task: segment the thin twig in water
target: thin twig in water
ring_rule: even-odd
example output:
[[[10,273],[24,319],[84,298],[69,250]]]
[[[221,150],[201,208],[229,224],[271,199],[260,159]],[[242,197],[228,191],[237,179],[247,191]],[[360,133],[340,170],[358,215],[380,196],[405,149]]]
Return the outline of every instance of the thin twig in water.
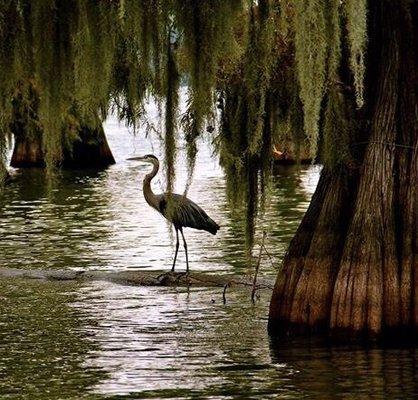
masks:
[[[223,304],[226,304],[226,291],[227,289],[230,285],[229,281],[228,283],[224,285],[223,294]]]
[[[262,242],[260,248],[259,252],[259,256],[257,262],[254,274],[252,290],[251,297],[251,299],[253,303],[255,302],[254,299],[257,288],[256,282],[257,284],[257,278],[260,265],[262,256],[262,252],[264,245],[265,238],[266,236],[266,232],[263,232]]]
[[[277,268],[274,264],[273,258],[270,253],[267,249],[266,245],[264,243],[262,247],[269,258],[271,264],[273,268]]]

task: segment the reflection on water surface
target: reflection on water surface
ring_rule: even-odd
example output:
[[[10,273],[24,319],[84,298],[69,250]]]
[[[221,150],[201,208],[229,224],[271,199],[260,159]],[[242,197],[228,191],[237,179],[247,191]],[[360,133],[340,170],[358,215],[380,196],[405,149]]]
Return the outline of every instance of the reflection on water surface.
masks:
[[[227,305],[222,305],[222,295],[219,289],[141,288],[102,282],[78,283],[2,280],[0,284],[0,398],[46,399],[117,398],[223,398],[284,398],[289,399],[312,398],[414,398],[417,393],[416,350],[331,348],[315,343],[271,344],[266,334],[266,322],[269,292],[262,292],[260,300],[253,306],[246,291],[229,291]],[[128,156],[153,152],[159,156],[158,145],[140,136],[133,138],[112,120],[105,125],[111,146],[118,163],[104,172],[64,172],[53,192],[48,193],[42,173],[38,171],[19,171],[0,201],[0,267],[109,269],[142,268],[161,269],[170,267],[173,253],[172,238],[163,219],[145,204],[141,190],[141,180],[149,167],[125,161]],[[190,252],[192,269],[213,272],[248,273],[240,217],[229,212],[224,193],[224,179],[207,146],[202,144],[193,184],[189,194],[223,227],[217,236],[186,230]],[[266,258],[261,270],[266,279],[274,280],[277,265],[306,208],[318,178],[318,169],[314,167],[279,169],[274,179],[271,200],[260,228],[269,231],[267,243],[275,266]],[[178,192],[184,187],[185,164],[180,158]],[[162,177],[155,184],[156,192],[163,186]],[[184,267],[184,258],[181,252],[178,267]]]

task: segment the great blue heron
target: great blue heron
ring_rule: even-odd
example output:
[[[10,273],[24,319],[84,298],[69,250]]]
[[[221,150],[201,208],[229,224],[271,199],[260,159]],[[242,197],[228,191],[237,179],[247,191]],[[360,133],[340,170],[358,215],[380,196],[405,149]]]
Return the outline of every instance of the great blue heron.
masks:
[[[173,224],[176,234],[176,247],[173,264],[171,271],[174,272],[179,246],[179,239],[178,230],[182,234],[186,258],[186,271],[189,272],[189,267],[187,245],[183,232],[183,227],[188,227],[209,232],[215,236],[220,226],[208,216],[204,210],[192,201],[183,195],[162,193],[163,194],[154,194],[151,188],[151,180],[155,177],[159,170],[159,161],[154,155],[150,154],[143,156],[130,158],[127,160],[136,160],[153,164],[153,170],[145,176],[143,183],[143,192],[145,199],[149,205],[155,209]]]

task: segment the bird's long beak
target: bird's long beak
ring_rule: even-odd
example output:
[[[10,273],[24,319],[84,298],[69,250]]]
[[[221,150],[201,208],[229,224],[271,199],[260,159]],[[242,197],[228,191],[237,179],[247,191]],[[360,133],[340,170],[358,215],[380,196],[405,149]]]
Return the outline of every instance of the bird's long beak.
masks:
[[[129,160],[142,161],[146,158],[142,156],[139,156],[135,157],[127,158],[127,160]]]

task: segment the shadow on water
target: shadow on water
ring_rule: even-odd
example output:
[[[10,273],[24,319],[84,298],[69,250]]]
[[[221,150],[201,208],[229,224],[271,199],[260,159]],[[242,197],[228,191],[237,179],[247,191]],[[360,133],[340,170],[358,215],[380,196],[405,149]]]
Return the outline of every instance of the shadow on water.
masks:
[[[329,344],[323,340],[315,339],[278,340],[273,338],[270,342],[271,359],[274,364],[284,363],[296,371],[292,378],[292,383],[300,393],[308,398],[323,399],[354,399],[358,398],[377,399],[416,399],[418,395],[418,349],[411,347],[396,348],[373,345],[366,347],[359,345],[343,345]]]

